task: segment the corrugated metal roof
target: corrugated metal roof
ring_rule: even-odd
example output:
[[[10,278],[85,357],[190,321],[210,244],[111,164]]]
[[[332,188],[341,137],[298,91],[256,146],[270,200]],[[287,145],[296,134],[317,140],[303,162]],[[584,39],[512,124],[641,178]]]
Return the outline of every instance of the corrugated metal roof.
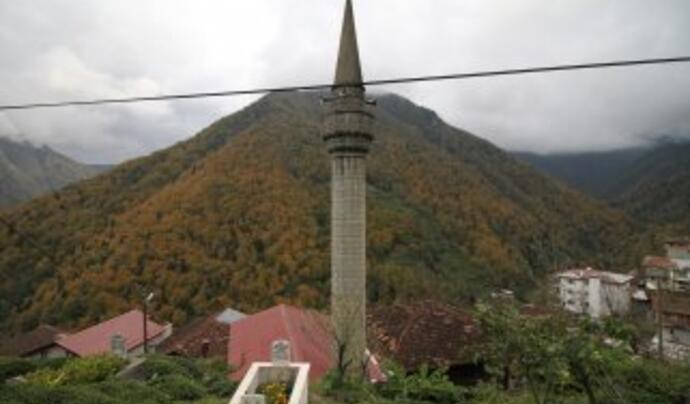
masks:
[[[58,340],[57,344],[67,350],[79,356],[85,356],[103,354],[111,351],[111,339],[114,334],[118,334],[122,336],[126,339],[126,346],[128,350],[135,348],[143,343],[143,313],[139,310],[133,310],[126,313],[73,334],[64,337]],[[166,327],[149,320],[147,322],[147,332],[148,340],[154,339],[165,331]]]
[[[230,339],[228,353],[228,362],[237,369],[232,375],[233,379],[239,380],[243,377],[253,362],[270,362],[271,356],[271,344],[277,340],[287,340],[290,344],[292,362],[306,362],[311,364],[310,375],[311,380],[319,379],[327,373],[334,365],[332,353],[332,343],[333,339],[328,317],[317,312],[286,305],[279,305],[247,317],[232,324],[230,331]],[[370,378],[377,380],[384,380],[377,362],[373,361],[370,365]]]

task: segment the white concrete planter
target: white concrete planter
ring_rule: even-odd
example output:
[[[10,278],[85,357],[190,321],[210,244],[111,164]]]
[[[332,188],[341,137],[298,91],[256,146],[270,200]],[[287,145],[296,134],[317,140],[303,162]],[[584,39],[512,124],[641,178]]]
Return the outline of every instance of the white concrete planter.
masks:
[[[289,404],[308,404],[308,377],[310,366],[308,363],[295,363],[289,362],[285,363],[255,362],[250,367],[232,398],[229,404],[257,404],[264,403],[263,396],[257,394],[257,389],[262,385],[266,383],[286,383],[291,387],[290,391]]]

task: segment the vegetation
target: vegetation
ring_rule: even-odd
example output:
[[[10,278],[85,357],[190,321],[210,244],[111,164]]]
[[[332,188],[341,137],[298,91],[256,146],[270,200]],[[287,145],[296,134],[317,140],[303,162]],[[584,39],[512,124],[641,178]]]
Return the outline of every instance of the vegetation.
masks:
[[[571,401],[593,403],[680,403],[690,395],[690,368],[689,364],[662,363],[632,354],[632,344],[636,338],[634,331],[630,326],[615,319],[599,323],[586,319],[575,320],[557,316],[539,317],[522,317],[511,304],[489,306],[479,304],[478,315],[485,341],[480,355],[488,370],[506,393],[497,393],[494,397],[502,397],[516,390],[522,395],[528,394],[534,404]]]
[[[15,373],[20,362],[29,372],[20,374],[26,379],[25,383],[0,385],[0,402],[15,404],[72,403],[76,404],[89,403],[122,404],[139,403],[150,404],[183,402],[212,403],[226,403],[234,392],[236,385],[227,379],[229,370],[223,362],[156,356],[149,357],[140,373],[140,380],[127,380],[115,377],[116,373],[124,367],[126,361],[110,356],[66,360],[58,367],[56,362],[7,359],[0,360],[0,372],[4,374]]]
[[[41,322],[77,328],[128,310],[139,298],[135,285],[140,283],[158,292],[151,313],[180,325],[192,317],[230,306],[251,312],[283,301],[322,309],[328,302],[329,162],[319,135],[319,110],[317,94],[270,95],[237,114],[220,120],[187,142],[116,167],[109,172],[1,214],[11,226],[0,225],[0,317],[6,330],[32,329]],[[433,296],[469,301],[501,286],[523,292],[553,266],[582,262],[620,266],[636,262],[645,247],[620,245],[635,229],[621,213],[613,211],[553,182],[487,142],[445,124],[435,114],[396,96],[383,96],[379,102],[376,140],[368,163],[368,292],[370,301],[382,303]]]
[[[96,175],[99,169],[78,163],[59,153],[45,146],[41,147],[35,147],[26,142],[16,142],[0,135],[0,208],[5,208],[30,199],[39,195],[51,192],[68,184]]]
[[[93,383],[103,381],[112,377],[123,368],[126,361],[114,356],[96,356],[98,357],[79,358],[67,361],[61,366],[55,368],[43,367],[25,376],[29,383],[48,386],[71,385],[75,385]]]

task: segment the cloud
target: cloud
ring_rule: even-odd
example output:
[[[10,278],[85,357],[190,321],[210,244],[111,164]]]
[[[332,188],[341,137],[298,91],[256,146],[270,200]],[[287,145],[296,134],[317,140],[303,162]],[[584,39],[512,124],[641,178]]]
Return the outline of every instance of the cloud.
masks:
[[[195,2],[176,0],[105,0],[97,2],[62,0],[0,3],[0,82],[1,104],[189,92],[329,82],[332,78],[343,1],[305,0],[211,0]],[[690,2],[674,0],[652,3],[646,0],[513,1],[457,0],[355,1],[365,75],[372,79],[616,59],[672,56],[690,53]],[[548,152],[614,148],[640,144],[662,135],[685,136],[690,135],[690,65],[634,68],[393,86],[381,89],[400,93],[439,112],[446,120],[506,148]],[[244,106],[257,97],[235,98],[0,113],[0,133],[49,145],[81,161],[116,162],[153,151],[190,136],[213,121]]]

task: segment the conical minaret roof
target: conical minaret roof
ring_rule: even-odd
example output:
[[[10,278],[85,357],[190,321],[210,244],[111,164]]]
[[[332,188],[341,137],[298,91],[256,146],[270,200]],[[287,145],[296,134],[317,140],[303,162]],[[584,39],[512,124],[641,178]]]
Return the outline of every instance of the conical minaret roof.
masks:
[[[345,10],[341,36],[339,53],[335,77],[334,85],[351,85],[357,83],[362,83],[362,75],[359,54],[352,3],[351,0],[347,0]]]

